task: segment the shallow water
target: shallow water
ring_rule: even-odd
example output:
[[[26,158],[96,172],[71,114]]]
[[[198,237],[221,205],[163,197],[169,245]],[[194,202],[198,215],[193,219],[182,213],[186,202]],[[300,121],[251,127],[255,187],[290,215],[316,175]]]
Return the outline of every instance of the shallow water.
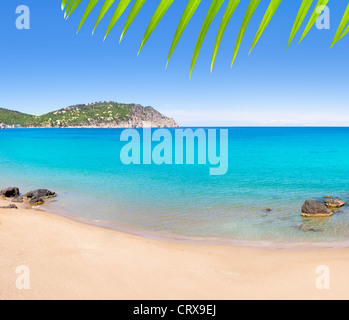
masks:
[[[345,207],[331,218],[309,219],[300,217],[300,209],[305,199],[319,199],[326,195],[337,196],[349,202],[349,128],[229,128],[229,169],[227,174],[222,176],[209,176],[210,165],[123,165],[120,160],[120,150],[126,143],[119,140],[122,130],[86,129],[24,129],[0,130],[0,187],[17,186],[23,191],[39,188],[47,188],[58,192],[57,202],[49,204],[49,208],[69,212],[80,217],[128,226],[163,234],[230,239],[274,243],[337,243],[349,240],[349,209]],[[294,227],[301,224],[324,230],[320,232],[306,232]],[[266,212],[267,207],[273,211]]]

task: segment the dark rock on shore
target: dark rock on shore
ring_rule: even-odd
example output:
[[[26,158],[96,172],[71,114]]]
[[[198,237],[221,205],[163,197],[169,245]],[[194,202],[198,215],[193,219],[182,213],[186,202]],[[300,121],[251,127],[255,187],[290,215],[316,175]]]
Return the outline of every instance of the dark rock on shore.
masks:
[[[57,196],[56,193],[46,189],[39,189],[32,191],[25,194],[25,197],[30,198],[43,198],[41,199],[48,198],[53,198]]]
[[[1,206],[0,209],[18,209],[18,207],[16,205],[12,204],[8,205],[10,206]]]
[[[333,215],[333,211],[332,213],[323,203],[317,201],[311,200],[307,200],[302,207],[302,216],[307,217],[328,217]]]
[[[29,204],[29,205],[34,206],[38,206],[44,203],[44,200],[42,198],[38,197],[34,197],[30,199]]]
[[[326,207],[331,208],[339,208],[343,207],[346,203],[337,198],[327,198],[329,199],[325,199],[324,202],[326,206]]]
[[[8,188],[1,190],[0,195],[1,195],[7,198],[18,197],[19,195],[19,188],[13,187],[9,187],[11,188]]]
[[[23,197],[22,196],[18,196],[14,198],[13,197],[12,202],[17,203],[23,203]]]

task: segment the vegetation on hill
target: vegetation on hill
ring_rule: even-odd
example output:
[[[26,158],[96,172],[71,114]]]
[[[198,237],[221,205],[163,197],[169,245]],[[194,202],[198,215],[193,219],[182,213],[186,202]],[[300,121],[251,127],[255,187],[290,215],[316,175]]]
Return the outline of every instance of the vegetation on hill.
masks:
[[[113,102],[100,102],[91,104],[77,105],[62,109],[39,116],[35,116],[5,109],[0,109],[0,122],[9,126],[18,125],[22,127],[56,128],[75,127],[103,127],[107,128],[120,127],[142,127],[144,121],[150,121],[154,126],[173,127],[177,126],[174,120],[166,117],[150,107],[143,107],[139,105],[131,104],[121,104]]]
[[[31,123],[35,117],[31,115],[26,114],[1,108],[0,109],[0,123],[4,123],[8,125],[20,125],[24,127]]]
[[[33,126],[58,127],[90,126],[92,125],[97,126],[100,124],[111,123],[116,123],[127,120],[127,117],[131,115],[131,109],[129,105],[124,105],[113,102],[107,102],[103,103],[97,103],[85,105],[77,105],[55,111],[35,118],[30,125]]]

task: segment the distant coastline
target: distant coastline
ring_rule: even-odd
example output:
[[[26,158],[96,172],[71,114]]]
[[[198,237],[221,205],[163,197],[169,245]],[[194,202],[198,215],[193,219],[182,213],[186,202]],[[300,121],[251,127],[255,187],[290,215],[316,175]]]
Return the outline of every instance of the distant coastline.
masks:
[[[155,128],[175,128],[179,127],[175,120],[167,117],[151,107],[146,107],[136,104],[121,104],[114,102],[96,102],[96,103],[76,105],[65,108],[39,116],[30,115],[11,110],[0,108],[0,129],[19,128],[142,128],[146,125]]]

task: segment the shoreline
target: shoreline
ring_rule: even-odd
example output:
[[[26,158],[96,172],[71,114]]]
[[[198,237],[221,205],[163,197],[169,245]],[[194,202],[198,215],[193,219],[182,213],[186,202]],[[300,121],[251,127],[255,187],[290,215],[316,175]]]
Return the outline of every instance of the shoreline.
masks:
[[[58,210],[55,208],[45,208],[44,206],[37,209],[32,209],[55,215],[80,223],[92,226],[139,237],[159,241],[170,242],[201,246],[210,245],[218,245],[265,250],[286,250],[290,251],[305,250],[319,250],[344,249],[349,248],[349,241],[317,242],[308,242],[304,241],[294,242],[258,240],[244,240],[225,237],[213,236],[193,236],[147,230],[142,228],[111,221],[97,220],[83,217],[69,211],[62,209]],[[49,199],[45,204],[50,204]]]
[[[324,250],[318,249],[293,251],[285,250],[267,250],[220,245],[197,245],[156,240],[89,225],[50,213],[23,208],[20,204],[18,210],[0,209],[0,299],[158,299],[325,299],[349,299],[347,271],[349,267],[349,249],[338,249]],[[331,269],[331,290],[317,290],[316,285],[316,267],[326,265]],[[20,290],[16,289],[16,267],[25,265],[30,269],[30,290]],[[0,206],[10,202],[0,199]]]

